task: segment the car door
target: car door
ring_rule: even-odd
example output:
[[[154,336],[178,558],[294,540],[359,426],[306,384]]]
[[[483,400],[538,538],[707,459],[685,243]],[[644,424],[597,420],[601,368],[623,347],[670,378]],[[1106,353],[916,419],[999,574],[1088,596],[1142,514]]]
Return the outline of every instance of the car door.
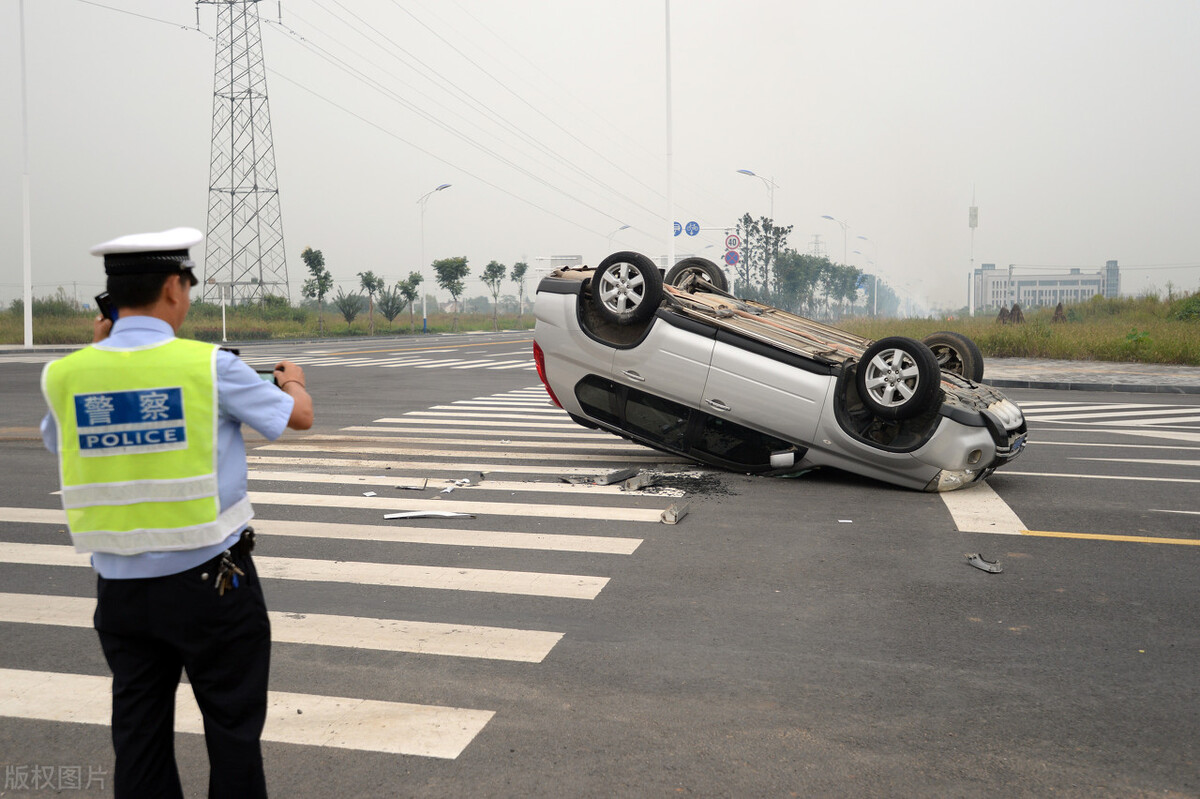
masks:
[[[714,328],[675,314],[661,312],[654,319],[646,336],[634,346],[615,350],[611,375],[615,382],[638,389],[645,393],[665,398],[692,408],[698,408],[707,378],[716,332]]]
[[[705,412],[795,442],[813,442],[827,395],[835,381],[831,367],[721,329],[716,336],[700,407]]]

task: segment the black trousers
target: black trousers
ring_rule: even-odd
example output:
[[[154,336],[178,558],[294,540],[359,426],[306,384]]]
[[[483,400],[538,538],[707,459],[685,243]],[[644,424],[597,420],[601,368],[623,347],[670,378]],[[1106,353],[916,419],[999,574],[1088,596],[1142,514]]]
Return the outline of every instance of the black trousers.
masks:
[[[220,596],[214,586],[219,558],[182,573],[159,578],[116,580],[98,579],[98,602],[93,622],[113,675],[112,733],[116,758],[113,783],[116,797],[183,797],[174,752],[175,693],[185,669],[204,721],[205,740],[210,763],[209,797],[266,797],[260,739],[266,715],[270,646],[270,630],[262,590],[249,552],[234,557],[244,574],[237,586]]]

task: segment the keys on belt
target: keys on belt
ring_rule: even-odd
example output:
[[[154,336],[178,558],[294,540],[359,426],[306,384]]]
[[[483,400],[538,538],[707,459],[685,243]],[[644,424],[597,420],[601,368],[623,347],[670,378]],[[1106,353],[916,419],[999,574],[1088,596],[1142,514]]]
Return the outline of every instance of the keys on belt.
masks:
[[[231,547],[223,552],[217,565],[217,571],[213,586],[218,591],[219,596],[223,596],[226,590],[239,588],[239,577],[245,577],[245,572],[237,566],[234,560],[234,556],[245,557],[254,549],[255,541],[254,528],[246,527],[238,541]],[[209,576],[205,571],[201,576],[201,580],[207,580]]]

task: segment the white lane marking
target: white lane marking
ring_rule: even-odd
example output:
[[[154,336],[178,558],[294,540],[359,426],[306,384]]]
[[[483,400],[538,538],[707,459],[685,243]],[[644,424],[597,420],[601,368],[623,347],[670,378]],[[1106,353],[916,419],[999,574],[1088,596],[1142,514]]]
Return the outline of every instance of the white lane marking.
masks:
[[[1135,403],[1126,404],[1116,403],[1101,403],[1097,404],[1077,403],[1063,403],[1059,407],[1039,408],[1026,415],[1029,416],[1038,415],[1046,413],[1053,414],[1063,413],[1072,414],[1095,411],[1129,412],[1138,409],[1151,409],[1165,407],[1161,404]],[[1033,407],[1028,403],[1018,403],[1023,410],[1028,407]]]
[[[1194,515],[1200,515],[1200,511],[1175,510],[1163,509],[1151,509],[1152,512],[1157,512]]]
[[[595,450],[609,453],[614,460],[626,454],[633,455],[644,455],[648,449],[639,445],[632,445],[616,437],[608,436],[607,441],[541,440],[528,441],[474,438],[466,439],[458,438],[379,435],[365,436],[323,435],[319,434],[296,439],[308,442],[336,442],[385,443],[394,442],[416,445],[425,444],[472,447],[476,448],[489,447],[526,449],[533,448],[562,448],[584,450]]]
[[[545,422],[544,418],[528,413],[482,413],[464,412],[460,410],[452,411],[416,411],[405,414],[405,419],[444,418],[473,419],[500,419],[520,421],[540,424]],[[559,412],[565,421],[570,421],[569,416],[564,412]]]
[[[950,512],[959,531],[963,532],[1019,535],[1027,527],[1012,510],[987,483],[981,483],[971,487],[939,494]]]
[[[456,759],[495,714],[490,711],[273,691],[268,694],[267,720],[261,740],[269,742],[319,746],[451,759]],[[109,726],[111,718],[112,686],[110,677],[0,668],[0,716]],[[185,733],[204,734],[202,719],[191,690],[176,691],[175,731]]]
[[[1033,443],[1038,446],[1061,446],[1084,447],[1120,448],[1135,449],[1200,451],[1200,447],[1151,444],[1137,444],[1094,442],[1060,441],[1049,441],[1037,439]]]
[[[1116,480],[1191,484],[1200,483],[1200,479],[1163,477],[1154,477],[1119,475],[1106,475],[1084,474],[1031,472],[1006,469],[1003,473],[1005,477],[1014,476],[1049,477],[1105,480]]]
[[[1146,459],[1112,458],[1076,457],[1070,457],[1071,460],[1085,461],[1106,462],[1137,464],[1160,465],[1179,466],[1193,466],[1200,467],[1200,460],[1184,459]]]
[[[417,368],[425,369],[442,367],[451,365],[465,363],[466,361],[459,359],[455,359],[451,360],[445,360],[436,362],[432,364],[414,367]]]
[[[356,452],[368,454],[386,454],[452,458],[461,457],[467,454],[476,458],[505,458],[513,460],[556,461],[610,463],[659,463],[671,460],[670,456],[646,455],[623,455],[610,456],[590,454],[517,452],[478,452],[464,453],[459,450],[441,450],[399,447],[375,447],[359,446],[359,442],[348,442],[353,444]],[[255,451],[270,450],[283,450],[299,452],[328,452],[336,448],[336,444],[322,446],[304,444],[288,443],[256,446]],[[647,447],[646,453],[654,452]],[[487,471],[487,466],[479,470]]]
[[[475,491],[488,490],[493,491],[607,495],[616,496],[624,495],[639,496],[622,490],[621,485],[572,484],[563,482],[509,481],[486,480],[481,483],[459,486],[457,490]],[[394,486],[398,480],[394,477],[371,475],[359,475],[280,471],[255,470],[249,470],[248,479],[267,482],[292,482],[356,486]],[[453,483],[448,480],[431,481],[427,489],[441,489]],[[396,495],[396,502],[405,502],[409,490],[405,489],[403,494]]]
[[[412,499],[401,496],[393,498],[249,491],[248,496],[252,504],[279,505],[302,507],[348,508],[374,510],[382,513],[402,511],[442,511],[466,513],[481,516],[507,516],[549,518],[594,519],[616,522],[633,522],[658,523],[663,509],[647,509],[610,506],[554,505],[527,503],[482,502],[448,499]]]
[[[396,368],[404,366],[413,366],[432,363],[436,363],[433,360],[420,358],[410,358],[400,362],[383,364],[382,368]]]
[[[1192,415],[1167,418],[1128,420],[1121,420],[1097,422],[1098,425],[1112,426],[1133,424],[1151,426],[1189,426],[1200,422],[1200,415]]]
[[[639,538],[625,537],[495,531],[459,530],[448,528],[421,528],[415,527],[273,520],[256,517],[252,523],[257,532],[274,535],[341,540],[360,540],[387,543],[411,543],[452,546],[502,548],[628,555],[633,553],[643,541]],[[8,507],[0,507],[0,522],[65,526],[65,516],[63,510]]]
[[[445,590],[452,590],[591,600],[595,598],[607,583],[609,578],[580,575],[381,563],[274,557],[255,557],[255,564],[260,576],[273,579]],[[61,566],[91,568],[89,553],[78,553],[70,546],[0,542],[0,562],[26,565]]]
[[[1050,416],[1043,416],[1039,414],[1026,414],[1027,421],[1050,422],[1058,423],[1068,421],[1093,420],[1111,417],[1136,417],[1122,423],[1129,424],[1136,424],[1140,420],[1148,417],[1172,414],[1183,412],[1180,407],[1142,406],[1155,408],[1155,410],[1121,411],[1109,411],[1090,413],[1072,413]]]
[[[1101,427],[1098,423],[1095,427],[1070,429],[1064,428],[1045,428],[1044,432],[1059,433],[1085,433],[1110,435],[1111,434],[1163,439],[1200,443],[1200,431],[1176,431],[1158,430],[1146,427],[1135,429],[1118,429],[1107,427]]]
[[[477,430],[457,430],[453,428],[421,427],[401,427],[364,425],[342,427],[340,431],[382,433],[432,433],[446,435],[457,433],[469,433],[475,436],[488,436],[512,440],[524,437],[531,438],[551,438],[563,441],[586,439],[611,441],[615,443],[628,444],[624,440],[612,433],[592,431],[577,425],[573,430],[559,431],[527,430],[518,428]],[[295,440],[304,440],[303,436]]]
[[[523,364],[516,364],[505,366],[486,367],[492,370],[508,370],[522,368],[532,371],[536,370],[535,366],[527,362]]]
[[[269,611],[272,641],[303,645],[326,646],[534,663],[541,662],[564,635],[556,632],[406,620],[277,611]],[[93,597],[73,597],[37,594],[0,593],[0,622],[91,628],[96,601]]]
[[[447,546],[480,547],[628,555],[633,553],[643,541],[639,538],[626,537],[469,530],[458,530],[451,528],[423,528],[415,527],[270,520],[255,518],[253,525],[257,532],[272,535],[399,543],[414,543]],[[56,523],[61,523],[63,513],[56,511]]]
[[[464,410],[497,411],[509,411],[514,409],[510,406],[502,406],[498,405],[488,406],[472,406],[468,408],[460,405],[435,405],[428,409],[430,411],[449,411],[460,412]],[[531,407],[521,409],[523,413],[534,413],[561,416],[559,417],[569,418],[566,412],[560,409],[548,405],[544,407]]]
[[[596,466],[582,467],[553,465],[488,463],[449,461],[350,459],[322,457],[283,457],[256,455],[247,455],[247,463],[254,464],[285,466],[321,466],[333,468],[382,469],[399,472],[415,472],[442,471],[462,476],[468,472],[534,474],[569,476],[587,476],[599,474],[603,469]],[[663,464],[681,464],[689,462],[665,456],[656,463]]]
[[[465,427],[508,427],[512,426],[512,421],[486,421],[478,419],[450,418],[384,418],[375,420],[375,423],[402,425],[459,425]],[[571,421],[560,423],[531,418],[523,420],[536,424],[539,429],[550,430],[587,430],[583,426]]]
[[[468,361],[459,365],[450,367],[452,369],[471,369],[480,368],[481,366],[494,364],[498,362],[488,359],[480,360]],[[500,363],[506,363],[506,361]]]

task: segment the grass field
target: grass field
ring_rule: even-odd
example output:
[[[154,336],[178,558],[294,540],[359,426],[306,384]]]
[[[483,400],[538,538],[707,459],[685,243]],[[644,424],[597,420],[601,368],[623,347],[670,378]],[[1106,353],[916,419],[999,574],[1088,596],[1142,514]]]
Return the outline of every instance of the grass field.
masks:
[[[833,323],[871,340],[898,334],[919,339],[935,331],[952,330],[973,338],[985,356],[1140,362],[1200,366],[1200,293],[1164,300],[1153,297],[1098,299],[1066,308],[1063,321],[1053,321],[1053,309],[1029,310],[1022,324],[1002,324],[992,315],[961,318],[876,319],[868,317],[850,317]],[[313,338],[368,335],[368,319],[362,314],[349,326],[339,314],[326,311],[322,316],[323,330],[319,332],[316,312],[309,309],[240,307],[227,309],[226,326],[228,341]],[[48,301],[49,310],[40,310],[35,300],[34,344],[77,344],[91,341],[91,315]],[[196,305],[181,331],[181,336],[209,341],[221,341],[222,326],[220,307]],[[23,343],[23,318],[18,308],[0,312],[0,344]],[[375,335],[410,335],[410,317],[404,313],[391,323],[376,313]],[[459,331],[493,330],[491,314],[460,314],[457,321]],[[532,329],[535,317],[530,313],[501,315],[497,323],[501,330]],[[453,315],[438,313],[428,317],[431,333],[452,332]],[[418,316],[411,323],[419,335],[421,320]]]

